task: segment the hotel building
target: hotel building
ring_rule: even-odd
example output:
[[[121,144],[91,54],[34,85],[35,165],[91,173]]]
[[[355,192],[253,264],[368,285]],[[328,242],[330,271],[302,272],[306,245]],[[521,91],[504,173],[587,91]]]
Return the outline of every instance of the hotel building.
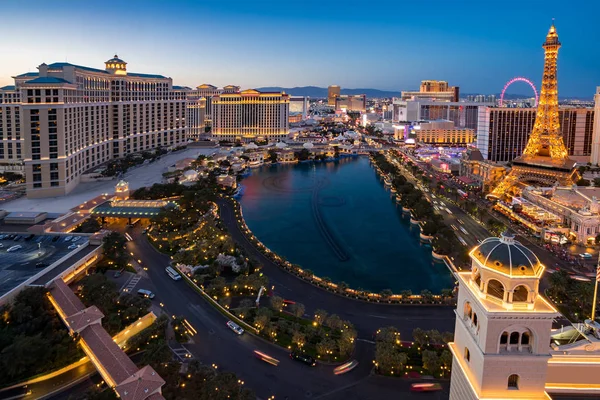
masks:
[[[20,91],[16,90],[16,86],[5,86],[0,89],[0,172],[11,172],[23,174],[24,172],[22,152],[24,148],[24,140],[21,134],[21,110]]]
[[[438,101],[459,102],[459,87],[449,87],[447,81],[426,80],[421,82],[420,91],[402,91],[401,96],[401,100],[417,100],[421,99]]]
[[[366,112],[366,95],[362,95],[339,95],[335,97],[335,110],[341,110]]]
[[[600,86],[596,88],[596,93],[594,97],[595,101],[594,111],[595,115],[598,115],[599,117],[595,119],[594,123],[593,132],[593,141],[591,155],[591,160],[590,160],[593,165],[596,165],[600,163]]]
[[[334,107],[336,102],[336,97],[339,97],[341,93],[341,87],[337,85],[332,85],[328,87],[328,105]]]
[[[4,155],[0,157],[0,163],[10,163],[20,156],[23,161],[28,197],[33,198],[60,196],[69,193],[77,186],[83,173],[112,159],[123,157],[128,154],[163,147],[178,146],[186,141],[186,88],[173,86],[171,78],[160,75],[133,73],[127,71],[127,63],[116,56],[106,62],[103,70],[66,63],[41,64],[36,73],[28,73],[16,76],[14,88],[2,88],[2,116]],[[8,129],[9,123],[12,133],[9,140]],[[5,99],[14,101],[5,105]]]
[[[477,133],[477,146],[485,159],[495,162],[509,162],[522,154],[534,125],[536,116],[536,108],[504,108],[482,107],[479,111],[479,117]],[[589,162],[591,154],[594,118],[594,110],[586,108],[565,107],[559,109],[559,119],[564,142],[570,157],[579,162]]]
[[[479,115],[479,109],[493,104],[478,103],[476,102],[443,102],[427,100],[410,100],[406,101],[394,97],[392,104],[393,114],[392,120],[396,123],[438,120],[448,120],[454,122],[454,127],[471,129],[477,134]]]
[[[474,132],[472,129],[464,128],[456,128],[453,121],[441,120],[439,121],[431,121],[426,123],[422,123],[418,127],[415,127],[416,139],[417,143],[422,143],[436,145],[459,146],[465,146],[472,143],[475,139]]]
[[[220,89],[215,86],[208,84],[201,84],[194,89],[190,89],[187,93],[187,117],[188,137],[196,140],[205,133],[206,129],[212,127],[212,122],[211,118],[212,112],[212,97],[224,93],[238,93],[241,87],[233,85],[228,85]]]
[[[212,97],[212,137],[217,140],[237,141],[235,140],[250,141],[257,139],[274,140],[286,138],[289,133],[289,114],[290,96],[280,92],[260,92],[256,90],[250,89],[246,90],[220,94]]]

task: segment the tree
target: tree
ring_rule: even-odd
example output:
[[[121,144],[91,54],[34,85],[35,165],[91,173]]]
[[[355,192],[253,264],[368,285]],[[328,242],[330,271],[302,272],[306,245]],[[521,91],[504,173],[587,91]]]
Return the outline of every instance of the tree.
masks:
[[[330,328],[335,330],[339,329],[343,326],[343,322],[339,316],[335,314],[333,314],[327,318],[324,324]]]
[[[314,320],[319,324],[323,324],[325,322],[328,315],[327,311],[321,309],[317,309],[315,312]]]
[[[324,356],[332,354],[336,347],[336,344],[332,339],[326,338],[316,344],[316,349],[318,354],[322,356]]]
[[[454,339],[454,334],[451,332],[446,331],[442,333],[442,339],[444,343],[449,343],[453,341]]]
[[[102,274],[96,273],[97,274],[88,275],[80,281],[81,289],[81,296],[84,302],[84,303],[97,306],[105,316],[108,316],[112,311],[119,295],[114,282],[110,281]]]
[[[439,357],[440,364],[447,370],[449,371],[452,365],[453,357],[450,351],[445,349],[441,353]]]
[[[291,310],[292,314],[298,318],[302,318],[305,312],[305,306],[301,303],[296,303],[292,305]]]
[[[391,343],[384,341],[380,342],[377,342],[375,356],[376,362],[376,366],[381,373],[386,374],[400,373],[402,371],[408,360],[408,354],[398,351],[398,347],[395,343]]]
[[[432,350],[424,350],[422,354],[423,367],[428,370],[433,374],[438,372],[441,366],[441,362],[439,357],[436,351]]]
[[[269,322],[269,318],[265,315],[257,315],[254,319],[254,326],[259,330],[257,331],[262,331],[266,326]]]
[[[272,309],[278,312],[282,311],[284,303],[284,299],[278,296],[273,296],[271,297],[270,298],[270,305]]]
[[[424,346],[424,345],[429,343],[429,338],[427,334],[427,332],[420,328],[415,328],[412,333],[413,338],[415,342],[416,343],[420,346]]]
[[[273,163],[276,163],[278,160],[278,156],[277,152],[273,149],[269,149],[271,150],[268,150],[268,155],[267,160]]]
[[[304,333],[298,331],[294,331],[292,335],[292,343],[296,345],[298,348],[302,348],[305,345],[306,341],[306,337]]]
[[[393,292],[389,289],[385,289],[381,291],[380,294],[382,298],[382,299],[386,300],[390,298],[393,294]]]
[[[91,217],[87,219],[73,231],[75,232],[86,233],[94,233],[100,230],[102,227],[100,223],[98,218],[93,218]]]

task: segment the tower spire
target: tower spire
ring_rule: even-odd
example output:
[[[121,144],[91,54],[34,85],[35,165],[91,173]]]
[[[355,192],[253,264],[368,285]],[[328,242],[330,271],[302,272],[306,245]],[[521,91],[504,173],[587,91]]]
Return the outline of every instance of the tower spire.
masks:
[[[577,180],[577,171],[573,169],[575,163],[570,159],[562,137],[559,120],[557,73],[557,61],[558,51],[561,46],[556,28],[553,21],[550,27],[545,41],[542,46],[545,52],[541,91],[539,98],[534,126],[522,155],[513,160],[513,169],[494,190],[491,195],[495,197],[501,197],[519,182],[532,181],[539,185],[551,186],[557,182],[562,185],[568,185]]]

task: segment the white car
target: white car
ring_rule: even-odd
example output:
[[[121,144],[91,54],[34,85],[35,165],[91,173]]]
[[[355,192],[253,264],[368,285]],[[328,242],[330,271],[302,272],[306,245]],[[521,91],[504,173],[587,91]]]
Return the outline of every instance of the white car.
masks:
[[[71,241],[72,237],[73,236],[66,236],[65,238],[65,242],[67,242]]]
[[[228,321],[227,324],[228,327],[236,333],[236,334],[241,335],[244,333],[244,329],[239,326],[239,325],[232,321]]]
[[[80,240],[82,238],[78,236],[74,236],[72,240],[72,242],[76,242]]]
[[[79,247],[79,245],[75,244],[70,244],[72,245],[68,246],[68,249],[71,250],[75,249]]]
[[[15,245],[7,249],[7,252],[12,252],[20,250],[23,247],[20,245]]]

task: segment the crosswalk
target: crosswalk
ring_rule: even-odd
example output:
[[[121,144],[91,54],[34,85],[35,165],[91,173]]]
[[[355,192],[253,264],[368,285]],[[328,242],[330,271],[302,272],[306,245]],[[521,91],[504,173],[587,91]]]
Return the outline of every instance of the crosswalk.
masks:
[[[180,360],[182,362],[190,361],[194,358],[192,354],[183,346],[177,347],[179,348],[174,348],[169,346],[170,348],[173,352]]]
[[[135,275],[132,279],[128,281],[124,287],[122,289],[123,292],[127,293],[131,293],[134,289],[137,284],[141,279],[142,277],[138,275]]]

